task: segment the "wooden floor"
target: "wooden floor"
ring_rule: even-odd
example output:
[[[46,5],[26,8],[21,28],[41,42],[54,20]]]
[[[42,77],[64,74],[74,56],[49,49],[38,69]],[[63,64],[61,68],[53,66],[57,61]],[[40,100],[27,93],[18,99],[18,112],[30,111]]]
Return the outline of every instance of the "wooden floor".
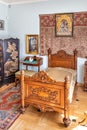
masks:
[[[63,115],[59,113],[53,112],[45,112],[47,113],[38,112],[37,109],[31,106],[27,108],[25,113],[20,115],[19,117],[9,129],[10,130],[78,130],[80,129],[76,128],[78,125],[78,123],[81,119],[82,121],[83,116],[85,111],[87,111],[87,92],[84,92],[82,87],[78,85],[75,88],[74,94],[73,101],[71,105],[70,117],[72,121],[69,127],[65,128],[62,123],[62,117]],[[87,130],[87,127],[86,128]]]

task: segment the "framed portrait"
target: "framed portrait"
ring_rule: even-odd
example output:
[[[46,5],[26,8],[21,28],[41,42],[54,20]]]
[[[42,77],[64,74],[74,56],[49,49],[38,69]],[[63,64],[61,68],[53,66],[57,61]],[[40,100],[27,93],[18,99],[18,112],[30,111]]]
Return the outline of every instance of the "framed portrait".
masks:
[[[4,30],[4,20],[0,20],[0,30]]]
[[[62,14],[56,14],[55,17],[55,35],[58,36],[73,36],[73,14],[71,13],[64,14],[66,13]]]
[[[30,35],[26,35],[26,53],[29,54],[38,54],[38,35],[34,35],[32,34]]]

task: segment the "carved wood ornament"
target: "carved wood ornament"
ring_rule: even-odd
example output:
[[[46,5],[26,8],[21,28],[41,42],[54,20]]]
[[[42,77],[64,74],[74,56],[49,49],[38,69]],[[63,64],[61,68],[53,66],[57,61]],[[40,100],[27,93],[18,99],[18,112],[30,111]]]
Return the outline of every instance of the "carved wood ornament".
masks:
[[[37,98],[42,100],[45,101],[50,101],[55,100],[58,93],[57,91],[53,91],[53,92],[50,90],[43,87],[38,88],[34,88],[33,85],[30,89],[31,93],[30,96],[32,96],[37,97]]]
[[[32,76],[31,80],[39,81],[49,83],[56,83],[56,81],[50,77],[49,77],[45,71],[40,71],[40,72],[35,74],[35,75]]]

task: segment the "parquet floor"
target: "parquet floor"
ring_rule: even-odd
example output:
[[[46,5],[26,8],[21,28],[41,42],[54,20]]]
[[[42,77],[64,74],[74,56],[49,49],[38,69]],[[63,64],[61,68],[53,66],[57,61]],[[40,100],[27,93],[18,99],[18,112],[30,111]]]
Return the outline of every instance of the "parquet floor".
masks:
[[[38,112],[37,109],[31,106],[27,108],[25,113],[20,115],[19,117],[9,129],[10,130],[79,130],[77,127],[78,125],[78,123],[81,119],[82,121],[83,116],[85,111],[87,111],[87,92],[84,92],[82,86],[77,85],[75,88],[73,99],[73,101],[71,105],[70,117],[72,121],[69,127],[65,128],[62,123],[62,117],[63,115],[59,113],[53,112],[45,112],[47,113]],[[80,130],[84,130],[81,128]],[[87,130],[87,127],[86,128]]]

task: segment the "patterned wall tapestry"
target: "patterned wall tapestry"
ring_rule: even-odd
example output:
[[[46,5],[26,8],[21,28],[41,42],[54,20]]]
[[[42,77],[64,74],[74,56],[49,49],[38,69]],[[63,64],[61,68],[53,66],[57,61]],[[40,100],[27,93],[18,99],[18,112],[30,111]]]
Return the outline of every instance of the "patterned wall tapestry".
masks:
[[[68,37],[56,37],[55,34],[55,14],[52,14],[40,15],[40,54],[42,55],[46,55],[47,53],[47,49],[50,48],[52,49],[52,53],[56,53],[58,50],[62,49],[69,53],[70,54],[72,54],[74,49],[77,49],[78,51],[78,55],[79,57],[83,57],[87,56],[87,12],[79,12],[81,13],[76,13],[72,14],[74,15],[73,21],[74,19],[73,28],[73,35],[72,37],[66,36]]]

